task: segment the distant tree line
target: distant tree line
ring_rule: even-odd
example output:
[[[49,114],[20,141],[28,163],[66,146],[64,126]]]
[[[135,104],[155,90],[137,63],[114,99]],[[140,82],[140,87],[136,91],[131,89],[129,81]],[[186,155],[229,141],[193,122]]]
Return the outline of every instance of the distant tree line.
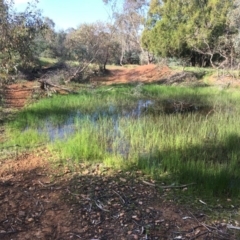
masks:
[[[15,12],[13,1],[0,0],[0,29],[1,33],[0,46],[0,71],[12,72],[24,69],[33,69],[38,63],[39,57],[45,57],[56,58],[62,61],[70,60],[80,62],[84,64],[94,63],[105,72],[107,64],[143,64],[150,63],[163,58],[174,58],[182,61],[187,65],[204,67],[211,66],[216,68],[227,67],[235,67],[239,65],[240,45],[240,0],[234,0],[146,0],[103,0],[109,12],[109,21],[81,24],[75,29],[56,31],[55,24],[50,18],[42,16],[41,12],[37,7],[37,1],[30,2],[24,12]]]

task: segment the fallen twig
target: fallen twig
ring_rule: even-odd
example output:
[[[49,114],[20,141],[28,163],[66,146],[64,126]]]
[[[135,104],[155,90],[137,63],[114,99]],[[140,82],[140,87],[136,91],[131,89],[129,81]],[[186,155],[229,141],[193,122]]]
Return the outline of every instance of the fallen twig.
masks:
[[[99,204],[95,201],[96,206],[103,211],[108,212],[109,212],[109,210],[102,208],[104,207],[100,204]]]
[[[148,182],[144,180],[142,180],[142,182],[148,185],[153,186],[157,186],[155,184]]]
[[[190,184],[186,184],[177,186],[172,185],[164,186],[159,186],[164,189],[171,188],[183,188],[193,185],[197,184],[195,183],[188,183]]]
[[[12,234],[20,232],[19,230],[13,230],[15,231],[4,232],[0,232],[0,235],[5,235]]]
[[[193,240],[199,238],[199,237],[209,233],[209,231],[205,231],[205,232],[195,235],[197,236],[191,237],[191,240]]]
[[[81,239],[80,235],[73,233],[69,233],[69,235],[74,236],[80,239]]]
[[[124,201],[123,197],[121,197],[121,195],[117,192],[115,190],[111,190],[118,195],[124,204],[125,204],[125,199]]]
[[[191,183],[187,184],[175,186],[173,185],[163,186],[158,186],[163,189],[174,188],[183,188],[196,184],[194,183]],[[152,186],[156,186],[156,184],[151,183],[144,180],[142,180],[142,182],[148,185]]]
[[[38,182],[40,182],[38,183],[44,187],[51,187],[57,184],[53,183],[55,184],[51,184],[47,185],[43,183],[39,180]]]
[[[46,86],[48,86],[58,88],[62,90],[66,91],[70,93],[74,93],[74,91],[68,89],[52,83],[50,81],[46,80],[38,80],[39,84],[40,82],[42,86],[45,86],[42,88],[46,89],[45,85]]]
[[[206,224],[199,222],[197,218],[189,211],[189,212],[196,221],[210,232],[210,230],[206,225]]]
[[[74,196],[80,197],[79,196],[83,198],[85,200],[91,200],[91,199],[87,197],[85,198],[81,195],[83,194],[77,194],[73,193],[68,189],[66,189],[67,192]]]
[[[228,223],[227,228],[230,229],[240,230],[240,227],[237,227],[230,224],[229,225]]]

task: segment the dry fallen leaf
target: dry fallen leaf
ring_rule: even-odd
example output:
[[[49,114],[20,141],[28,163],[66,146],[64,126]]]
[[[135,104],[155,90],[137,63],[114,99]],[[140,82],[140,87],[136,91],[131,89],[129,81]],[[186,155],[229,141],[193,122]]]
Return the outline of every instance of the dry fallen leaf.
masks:
[[[201,232],[199,231],[201,230],[197,229],[194,234],[195,234],[195,236],[199,234]]]
[[[120,178],[120,181],[124,182],[128,181],[126,179],[122,178]]]
[[[204,201],[200,200],[199,201],[199,202],[205,205],[207,205]]]

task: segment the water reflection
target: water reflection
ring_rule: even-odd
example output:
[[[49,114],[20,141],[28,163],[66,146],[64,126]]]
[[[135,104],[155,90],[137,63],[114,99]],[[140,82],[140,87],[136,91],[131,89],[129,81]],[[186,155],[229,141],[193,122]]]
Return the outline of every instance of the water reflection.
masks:
[[[79,111],[76,112],[70,115],[67,120],[60,124],[52,124],[50,120],[47,120],[44,126],[44,129],[47,133],[49,137],[51,142],[55,141],[57,139],[62,139],[66,138],[77,130],[75,123],[76,119],[81,119],[86,118],[95,123],[97,128],[99,118],[107,118],[113,120],[114,132],[114,138],[119,137],[119,118],[137,118],[141,117],[149,106],[154,104],[154,102],[150,100],[139,100],[135,106],[129,107],[124,107],[120,108],[113,105],[111,105],[106,109],[99,109],[92,113],[88,114],[83,114]],[[43,129],[38,129],[40,133]]]
[[[107,148],[108,152],[118,151],[117,153],[127,158],[128,153],[130,152],[130,148],[131,144],[128,142],[127,138],[121,130],[120,127],[120,120],[124,119],[128,120],[137,119],[147,114],[181,114],[197,112],[202,115],[207,116],[213,112],[211,107],[207,107],[199,106],[182,102],[168,101],[162,104],[158,102],[151,100],[147,100],[141,99],[136,102],[137,103],[132,105],[119,107],[120,106],[111,105],[98,109],[91,113],[84,113],[80,111],[76,111],[69,116],[66,121],[65,121],[60,124],[56,124],[52,123],[51,119],[46,120],[44,127],[44,132],[47,132],[51,142],[54,142],[56,140],[63,140],[68,138],[77,131],[81,130],[81,125],[75,123],[78,121],[86,119],[91,122],[96,129],[97,130],[102,128],[100,119],[106,119],[110,120],[109,125],[109,128],[105,134],[108,140],[109,144]],[[39,132],[43,132],[43,129],[39,129]],[[110,129],[111,125],[113,129]]]

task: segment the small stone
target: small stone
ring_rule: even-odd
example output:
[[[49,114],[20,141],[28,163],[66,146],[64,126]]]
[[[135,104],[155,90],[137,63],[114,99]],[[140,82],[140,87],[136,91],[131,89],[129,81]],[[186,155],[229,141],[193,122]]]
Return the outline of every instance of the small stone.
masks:
[[[27,221],[29,222],[33,222],[35,220],[32,218],[28,218]]]

